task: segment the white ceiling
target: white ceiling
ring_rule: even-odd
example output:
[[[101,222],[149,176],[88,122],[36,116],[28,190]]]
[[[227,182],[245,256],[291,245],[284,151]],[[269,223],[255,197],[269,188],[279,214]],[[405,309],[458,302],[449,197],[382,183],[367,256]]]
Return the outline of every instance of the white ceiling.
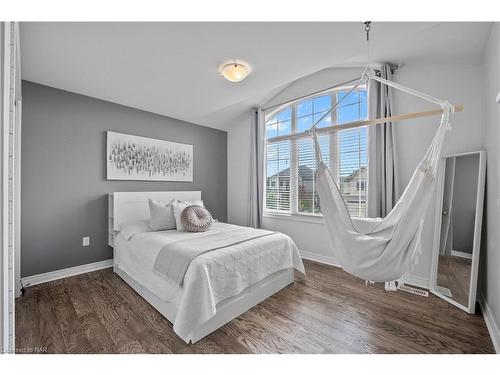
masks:
[[[21,23],[21,55],[23,79],[215,128],[227,129],[236,118],[253,106],[264,102],[290,82],[328,67],[365,64],[367,57],[362,22],[350,23],[333,22],[329,23]],[[487,23],[398,23],[378,22],[373,24],[371,35],[371,60],[415,64],[437,63],[472,64],[480,62],[485,42],[491,25]],[[236,84],[225,81],[218,73],[218,65],[232,58],[245,60],[251,64],[253,72],[245,81]]]

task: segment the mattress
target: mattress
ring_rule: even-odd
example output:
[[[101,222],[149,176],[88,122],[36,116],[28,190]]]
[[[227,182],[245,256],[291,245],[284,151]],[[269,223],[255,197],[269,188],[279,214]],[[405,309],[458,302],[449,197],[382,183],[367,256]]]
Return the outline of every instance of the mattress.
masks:
[[[186,273],[182,286],[155,272],[154,265],[159,252],[167,243],[205,236],[211,232],[197,233],[170,230],[163,231],[138,233],[129,240],[118,234],[115,240],[115,264],[160,299],[174,305],[178,311],[173,322],[174,331],[184,340],[195,328],[207,321],[216,314],[218,304],[227,299],[233,297],[272,274],[285,269],[294,268],[303,273],[304,269],[300,255],[295,244],[288,236],[281,234],[259,238],[202,254],[192,261]],[[223,232],[235,230],[238,226],[222,223],[214,223],[214,230]]]

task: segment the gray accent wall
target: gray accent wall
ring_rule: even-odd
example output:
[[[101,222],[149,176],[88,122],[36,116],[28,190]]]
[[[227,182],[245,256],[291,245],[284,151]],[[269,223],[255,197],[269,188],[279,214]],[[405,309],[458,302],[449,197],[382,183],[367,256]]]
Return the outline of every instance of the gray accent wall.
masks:
[[[452,245],[452,250],[472,254],[474,238],[475,220],[479,170],[479,154],[456,156],[454,183],[452,217],[453,234]]]
[[[115,191],[201,190],[202,198],[214,217],[222,221],[227,220],[227,133],[222,131],[68,92],[29,82],[23,81],[22,165],[21,198],[22,205],[21,252],[21,275],[24,277],[105,260],[112,258],[112,250],[107,244],[107,193]],[[106,181],[106,134],[107,130],[189,144],[194,146],[194,181],[188,182]],[[90,236],[90,247],[82,247],[82,236]]]

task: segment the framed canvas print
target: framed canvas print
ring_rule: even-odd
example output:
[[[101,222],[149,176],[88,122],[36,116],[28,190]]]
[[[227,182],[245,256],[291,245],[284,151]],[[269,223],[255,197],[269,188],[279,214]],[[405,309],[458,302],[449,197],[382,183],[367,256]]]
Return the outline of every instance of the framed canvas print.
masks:
[[[191,145],[143,137],[108,131],[107,134],[107,180],[137,180],[160,181],[176,181],[193,182],[193,146]]]

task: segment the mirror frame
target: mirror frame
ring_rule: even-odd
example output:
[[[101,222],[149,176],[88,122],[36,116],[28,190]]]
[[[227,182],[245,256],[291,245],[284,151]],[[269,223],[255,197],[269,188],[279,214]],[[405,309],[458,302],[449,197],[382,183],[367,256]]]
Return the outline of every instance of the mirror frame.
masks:
[[[476,151],[446,155],[441,157],[437,177],[435,219],[434,224],[435,228],[434,232],[433,247],[430,283],[430,292],[470,314],[475,314],[478,272],[480,251],[485,185],[486,159],[486,152],[482,150]],[[471,273],[469,288],[469,298],[467,306],[461,304],[447,296],[440,293],[437,289],[437,278],[439,254],[442,213],[443,195],[445,171],[445,158],[473,155],[475,154],[479,155],[478,181],[476,199],[476,208],[474,226],[474,234],[472,254]]]

